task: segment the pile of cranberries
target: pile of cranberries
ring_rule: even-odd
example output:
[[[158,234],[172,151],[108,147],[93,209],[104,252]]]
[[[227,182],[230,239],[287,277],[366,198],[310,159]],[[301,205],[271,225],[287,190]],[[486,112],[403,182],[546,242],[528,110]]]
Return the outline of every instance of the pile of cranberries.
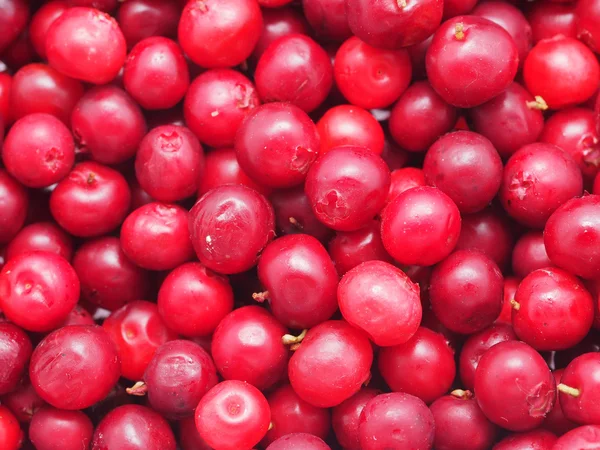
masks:
[[[0,450],[600,450],[600,0],[0,0]]]

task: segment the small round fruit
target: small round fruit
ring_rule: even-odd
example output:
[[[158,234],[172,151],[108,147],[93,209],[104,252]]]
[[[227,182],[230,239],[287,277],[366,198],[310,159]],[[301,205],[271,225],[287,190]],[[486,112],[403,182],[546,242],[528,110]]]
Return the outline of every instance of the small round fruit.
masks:
[[[570,431],[562,436],[557,440],[551,450],[571,450],[577,448],[583,448],[596,445],[600,440],[600,426],[594,425],[588,425],[584,426],[581,426]]]
[[[600,392],[600,385],[599,381],[600,371],[600,355],[594,352],[590,352],[577,357],[568,365],[562,375],[557,388],[559,392],[558,397],[564,415],[569,419],[579,424],[597,424],[600,419],[600,408],[598,403]]]
[[[8,450],[19,450],[23,441],[23,432],[20,427],[17,419],[11,411],[6,407],[0,404],[0,439],[2,439],[3,449]]]
[[[527,449],[553,450],[557,448],[553,445],[558,441],[556,435],[547,430],[537,429],[532,431],[521,433],[515,433],[503,439],[494,446],[493,450],[529,450]]]
[[[69,411],[48,407],[44,407],[35,413],[32,418],[29,429],[29,438],[37,450],[54,450],[58,449],[69,450],[79,450],[89,447],[94,429],[93,424],[86,414],[80,411]]]
[[[278,439],[269,445],[266,450],[292,450],[301,448],[304,450],[331,450],[331,448],[320,438],[307,433],[292,433]]]
[[[0,396],[9,393],[16,389],[24,374],[32,352],[32,345],[31,341],[25,332],[20,328],[9,322],[0,322]]]

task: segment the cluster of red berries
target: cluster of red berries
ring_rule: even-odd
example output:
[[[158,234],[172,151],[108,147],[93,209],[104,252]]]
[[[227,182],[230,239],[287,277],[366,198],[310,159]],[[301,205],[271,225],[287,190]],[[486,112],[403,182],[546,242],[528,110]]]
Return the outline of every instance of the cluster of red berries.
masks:
[[[600,0],[22,0],[0,0],[0,450],[578,450],[600,449]]]

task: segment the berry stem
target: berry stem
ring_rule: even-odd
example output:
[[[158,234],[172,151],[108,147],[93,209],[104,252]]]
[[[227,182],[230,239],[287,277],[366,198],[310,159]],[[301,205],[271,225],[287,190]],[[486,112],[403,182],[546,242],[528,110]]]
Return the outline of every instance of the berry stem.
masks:
[[[457,389],[452,391],[450,395],[457,398],[467,400],[467,399],[471,399],[473,396],[472,392],[468,390]]]
[[[304,329],[298,336],[296,336],[289,334],[285,334],[282,338],[282,343],[285,345],[291,345],[290,349],[293,351],[297,350],[302,342],[306,335],[308,330]]]
[[[574,397],[578,397],[581,393],[579,389],[574,388],[561,383],[557,386],[558,391],[571,396]]]
[[[540,96],[534,96],[535,100],[526,102],[526,104],[529,109],[533,109],[540,110],[544,111],[548,109],[548,106],[545,100]]]
[[[516,311],[520,310],[520,305],[516,300],[512,299],[511,298],[510,303],[513,309],[517,310]]]
[[[147,393],[148,389],[147,385],[144,382],[140,381],[133,384],[135,385],[130,388],[126,388],[126,390],[127,394],[137,396],[143,396]]]
[[[407,4],[406,0],[397,0],[398,7],[402,9],[406,7],[407,5]]]
[[[455,24],[455,36],[457,40],[464,40],[465,36],[464,30],[464,26],[462,22]]]
[[[269,293],[268,291],[264,291],[264,292],[257,293],[253,293],[252,296],[253,299],[258,302],[261,303],[269,299]]]

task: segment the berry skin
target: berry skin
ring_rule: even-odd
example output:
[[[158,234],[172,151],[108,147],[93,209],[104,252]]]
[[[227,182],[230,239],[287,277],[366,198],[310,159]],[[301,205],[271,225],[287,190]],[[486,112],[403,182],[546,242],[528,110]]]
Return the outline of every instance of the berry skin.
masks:
[[[82,411],[70,411],[44,407],[35,413],[31,421],[29,429],[29,437],[37,450],[54,450],[58,449],[71,450],[79,450],[83,448],[88,448],[91,441],[94,428],[90,419]]]
[[[310,328],[330,318],[338,308],[336,293],[338,282],[338,275],[329,255],[323,245],[314,238],[304,234],[296,234],[282,237],[268,244],[261,256],[258,266],[258,278],[266,289],[265,293],[254,295],[255,299],[261,301],[267,298],[274,316],[284,325],[294,329]]]
[[[290,360],[288,367],[289,380],[293,389],[302,399],[315,406],[324,408],[336,406],[356,393],[370,377],[370,370],[373,359],[373,349],[367,337],[359,330],[342,321],[334,320],[324,322],[310,329]]]
[[[557,441],[557,437],[549,431],[539,429],[522,433],[516,433],[503,439],[494,446],[494,450],[524,450],[529,449],[552,450],[556,448],[554,445]]]
[[[19,450],[23,441],[23,433],[16,418],[10,410],[4,406],[0,405],[0,437],[4,450]]]
[[[33,352],[29,370],[31,382],[39,396],[56,408],[74,410],[86,408],[105,398],[118,381],[120,374],[120,360],[115,345],[108,334],[100,326],[66,326],[55,331],[45,337]]]
[[[353,450],[361,450],[360,446],[359,429],[360,416],[366,404],[373,398],[381,393],[373,388],[363,388],[351,397],[332,409],[332,426],[337,440],[344,449]]]
[[[526,431],[538,427],[552,408],[556,397],[556,386],[554,378],[544,359],[531,347],[524,343],[516,341],[506,341],[493,346],[482,356],[475,374],[474,392],[480,408],[490,421],[506,429],[513,431]]]
[[[579,41],[573,38],[558,35],[552,38],[539,41],[528,54],[523,67],[523,76],[527,89],[534,95],[542,97],[551,109],[559,109],[585,102],[593,95],[597,88],[597,81],[600,76],[600,64],[591,50]]]
[[[47,59],[46,51],[45,47],[48,30],[55,20],[63,14],[68,8],[67,2],[63,0],[54,0],[43,4],[36,12],[33,16],[29,25],[29,36],[32,44],[37,54],[43,59]]]
[[[214,189],[203,195],[190,212],[189,227],[192,243],[200,262],[208,268],[222,274],[232,274],[247,271],[255,265],[260,254],[274,236],[274,213],[271,205],[261,194],[243,185],[225,185]]]
[[[25,227],[15,236],[7,247],[5,256],[7,261],[19,255],[33,251],[43,251],[57,254],[68,261],[71,260],[73,253],[73,243],[71,237],[59,227],[53,223],[49,222],[37,222]]]
[[[0,197],[3,199],[0,203],[0,244],[4,244],[9,243],[22,228],[26,220],[29,203],[29,195],[27,189],[16,180],[4,169],[0,169]]]
[[[126,58],[126,43],[123,35],[115,19],[108,15],[93,8],[75,7],[67,10],[56,19],[48,30],[46,37],[46,45],[45,49],[50,65],[62,73],[70,77],[98,85],[105,84],[113,80],[119,72]],[[72,63],[77,60],[77,64]]]
[[[550,267],[553,265],[548,256],[545,247],[543,233],[538,231],[531,231],[521,236],[515,245],[512,254],[512,268],[516,276],[523,278],[535,270]]]
[[[376,345],[384,347],[393,346],[406,343],[416,333],[420,323],[422,314],[419,286],[413,283],[404,272],[388,263],[381,261],[369,261],[359,265],[345,274],[338,285],[337,294],[340,310],[346,321],[365,332]]]
[[[594,425],[588,425],[576,428],[560,437],[555,443],[551,450],[568,450],[578,448],[591,448],[599,442],[600,442],[600,426]]]
[[[200,435],[210,447],[225,450],[238,450],[244,448],[252,448],[264,437],[268,430],[271,416],[268,402],[261,392],[253,386],[242,381],[228,380],[218,384],[207,393],[199,403],[195,414],[196,426]]]
[[[518,50],[511,36],[500,26],[484,18],[476,16],[459,16],[444,22],[436,32],[426,57],[427,72],[431,85],[446,102],[457,107],[468,108],[481,105],[502,92],[512,83],[518,68]]]
[[[368,224],[384,205],[390,185],[390,172],[384,161],[368,149],[354,146],[342,146],[331,150],[317,160],[310,169],[306,178],[305,191],[309,198],[316,217],[324,224],[337,231],[355,231]]]
[[[553,264],[581,277],[588,279],[594,279],[600,277],[600,254],[597,242],[600,236],[600,222],[597,217],[600,212],[600,196],[594,195],[587,195],[582,197],[569,200],[554,212],[548,221],[544,230],[544,242],[547,253]]]
[[[135,44],[144,39],[155,36],[163,36],[171,38],[175,38],[177,34],[177,28],[181,12],[183,2],[174,2],[162,0],[129,0],[120,4],[116,16],[127,43],[128,48],[132,48]]]
[[[65,320],[70,312],[75,306],[79,297],[80,284],[77,276],[71,265],[63,258],[55,254],[46,252],[32,252],[18,256],[6,263],[0,273],[0,308],[6,317],[12,322],[28,331],[47,332],[59,327]]]
[[[448,196],[438,189],[433,187],[418,187],[404,192],[396,197],[391,203],[387,205],[382,215],[381,230],[382,241],[386,250],[395,260],[404,265],[414,265],[429,266],[435,264],[444,259],[452,252],[459,238],[461,227],[460,213],[456,205]]]
[[[313,435],[306,433],[292,433],[278,439],[268,446],[266,450],[293,450],[299,448],[306,450],[331,450],[331,448],[321,439]]]
[[[8,322],[0,322],[0,396],[9,393],[16,389],[24,373],[32,352],[32,345],[30,340],[26,333],[20,328]]]
[[[302,8],[306,19],[312,28],[320,38],[341,42],[353,35],[348,25],[346,9],[346,0],[302,0]]]
[[[2,2],[2,8],[0,11],[0,23],[3,29],[3,33],[0,39],[0,53],[3,53],[10,45],[21,33],[26,27],[30,14],[29,3],[25,0],[8,0]]]
[[[560,402],[561,408],[566,418],[579,424],[591,425],[598,423],[600,415],[600,409],[598,406],[598,397],[600,394],[600,385],[598,382],[598,376],[600,373],[600,359],[598,353],[586,353],[572,360],[563,373],[558,386],[558,399]]]

